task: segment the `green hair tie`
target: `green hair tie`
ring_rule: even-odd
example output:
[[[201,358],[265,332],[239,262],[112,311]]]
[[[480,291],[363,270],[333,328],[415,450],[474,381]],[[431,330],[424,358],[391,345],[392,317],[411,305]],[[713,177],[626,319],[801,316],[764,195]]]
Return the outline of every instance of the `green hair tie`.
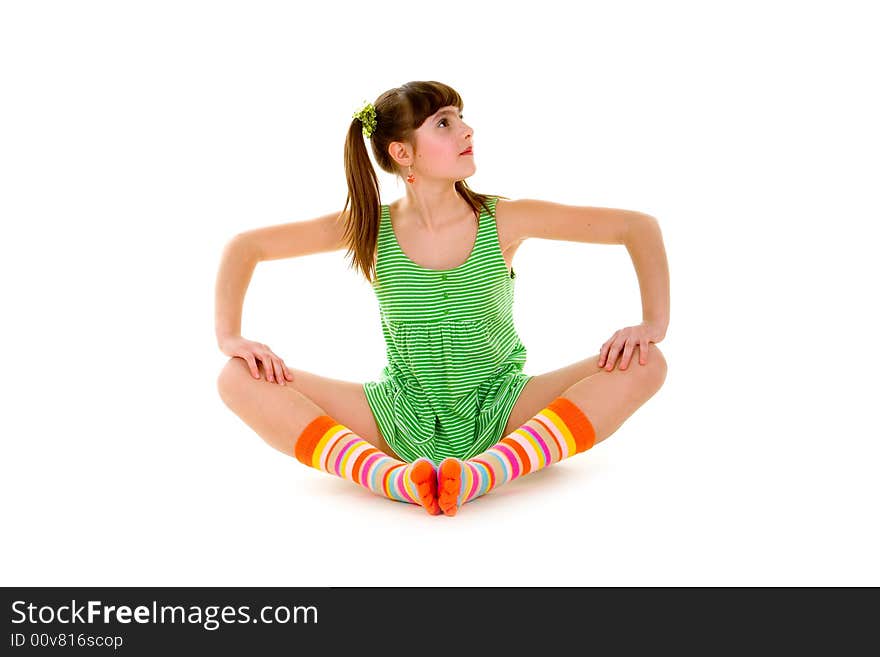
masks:
[[[362,123],[362,132],[365,138],[371,138],[377,124],[375,108],[373,104],[368,102],[365,99],[363,107],[356,112],[352,116],[359,119]]]

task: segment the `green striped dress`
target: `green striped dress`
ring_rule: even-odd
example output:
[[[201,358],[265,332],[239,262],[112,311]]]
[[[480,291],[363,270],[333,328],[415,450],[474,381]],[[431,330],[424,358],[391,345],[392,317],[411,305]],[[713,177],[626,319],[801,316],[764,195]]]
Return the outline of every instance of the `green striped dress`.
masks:
[[[495,218],[496,196],[487,200],[491,213],[481,208],[477,237],[469,258],[460,266],[446,270],[427,269],[416,264],[403,252],[392,229],[388,205],[382,205],[376,259],[376,277],[373,287],[379,303],[382,329],[387,349],[387,361],[380,380],[364,383],[364,391],[383,437],[396,454],[410,462],[423,456],[437,463],[451,455],[465,460],[488,449],[499,441],[518,396],[531,376],[523,373],[527,352],[515,329],[512,314],[515,272],[508,270],[500,246]]]

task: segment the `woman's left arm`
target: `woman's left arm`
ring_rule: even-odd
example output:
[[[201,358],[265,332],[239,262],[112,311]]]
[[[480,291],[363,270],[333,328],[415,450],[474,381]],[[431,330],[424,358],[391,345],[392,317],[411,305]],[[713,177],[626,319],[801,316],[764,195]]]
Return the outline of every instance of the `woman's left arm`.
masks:
[[[497,220],[505,222],[505,232],[516,237],[518,242],[530,237],[600,244],[624,244],[630,254],[637,273],[643,309],[643,323],[619,330],[601,347],[599,359],[600,367],[609,362],[612,370],[618,355],[622,352],[621,369],[626,369],[635,347],[639,346],[639,363],[645,366],[649,342],[659,342],[664,338],[669,319],[669,275],[664,246],[658,221],[653,216],[636,211],[605,207],[573,206],[533,199],[524,199],[513,201],[497,201]]]
[[[649,215],[644,215],[630,225],[624,242],[635,267],[641,294],[643,324],[618,330],[601,348],[598,365],[609,370],[613,369],[618,356],[622,351],[621,370],[626,368],[636,345],[640,346],[639,354],[640,364],[646,364],[647,346],[650,342],[659,342],[664,339],[670,316],[670,290],[668,265],[661,231],[657,219]]]
[[[659,222],[653,217],[647,216],[635,223],[628,232],[625,244],[635,267],[640,288],[644,322],[652,324],[661,334],[661,339],[665,336],[670,314],[670,288],[668,263]]]

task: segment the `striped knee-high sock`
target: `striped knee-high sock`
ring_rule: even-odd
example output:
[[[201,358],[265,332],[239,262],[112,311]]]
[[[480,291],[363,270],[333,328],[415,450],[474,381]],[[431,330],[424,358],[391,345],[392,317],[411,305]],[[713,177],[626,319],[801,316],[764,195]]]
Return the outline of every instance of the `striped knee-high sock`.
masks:
[[[423,506],[432,516],[440,513],[436,498],[436,468],[429,459],[421,458],[411,463],[403,462],[384,453],[356,434],[327,415],[319,415],[305,428],[295,444],[295,457],[303,464],[349,480],[389,499]]]
[[[481,496],[500,485],[541,469],[559,461],[591,448],[596,440],[594,427],[582,410],[567,398],[558,397],[535,416],[486,451],[467,460],[448,458],[441,462],[438,474],[438,490],[439,504],[444,514],[453,516],[461,505]]]

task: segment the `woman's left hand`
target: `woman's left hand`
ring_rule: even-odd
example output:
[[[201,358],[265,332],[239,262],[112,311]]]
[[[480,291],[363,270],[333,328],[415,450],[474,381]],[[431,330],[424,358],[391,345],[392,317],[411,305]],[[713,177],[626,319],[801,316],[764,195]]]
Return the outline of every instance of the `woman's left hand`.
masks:
[[[644,322],[638,325],[624,328],[616,331],[612,337],[602,345],[599,356],[598,365],[608,371],[613,370],[619,356],[621,356],[620,370],[625,370],[629,364],[635,347],[639,346],[639,364],[644,366],[647,362],[648,344],[652,342],[656,343],[662,340],[665,334],[661,327],[649,322]]]

